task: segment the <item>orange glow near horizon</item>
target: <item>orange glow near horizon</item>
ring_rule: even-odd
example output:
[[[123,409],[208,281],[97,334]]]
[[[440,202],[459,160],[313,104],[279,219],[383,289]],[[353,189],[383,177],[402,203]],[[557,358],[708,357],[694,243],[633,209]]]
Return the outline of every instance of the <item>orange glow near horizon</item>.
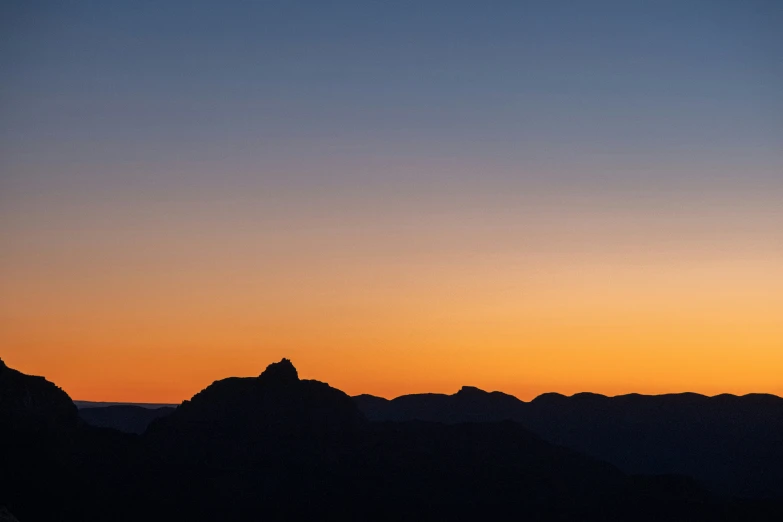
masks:
[[[14,267],[18,277],[7,277],[0,306],[2,355],[8,365],[26,373],[44,375],[78,400],[178,403],[223,377],[257,375],[271,362],[288,356],[304,378],[320,379],[350,394],[368,393],[388,397],[417,392],[456,392],[463,384],[507,392],[526,400],[545,392],[660,393],[691,391],[707,394],[764,392],[783,395],[780,373],[783,366],[783,271],[774,258],[716,257],[684,252],[677,258],[660,259],[648,253],[524,254],[500,247],[484,254],[430,251],[375,242],[375,249],[342,256],[343,250],[322,250],[316,266],[300,260],[314,259],[322,245],[296,245],[287,264],[259,255],[228,257],[221,264],[209,251],[166,270],[142,253],[128,254],[123,263],[104,259],[103,270],[93,272],[77,265],[50,265],[44,260]]]

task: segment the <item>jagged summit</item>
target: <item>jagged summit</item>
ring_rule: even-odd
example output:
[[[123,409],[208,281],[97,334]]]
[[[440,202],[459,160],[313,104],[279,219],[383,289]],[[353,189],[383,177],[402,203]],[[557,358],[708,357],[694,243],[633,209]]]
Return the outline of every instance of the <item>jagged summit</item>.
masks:
[[[283,384],[299,381],[298,373],[295,367],[289,359],[284,358],[279,362],[275,363],[271,363],[259,377],[264,382],[271,382]]]
[[[457,393],[457,395],[485,395],[489,393],[475,386],[462,386],[460,390]]]

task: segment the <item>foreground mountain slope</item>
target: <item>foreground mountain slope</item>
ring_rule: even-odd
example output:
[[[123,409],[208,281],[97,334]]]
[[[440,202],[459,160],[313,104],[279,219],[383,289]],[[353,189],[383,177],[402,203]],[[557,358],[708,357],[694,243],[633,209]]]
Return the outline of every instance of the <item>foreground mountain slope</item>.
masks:
[[[4,428],[39,431],[70,430],[75,429],[79,423],[78,412],[67,393],[43,377],[27,375],[6,366],[0,358],[0,421]]]
[[[42,377],[25,375],[0,363],[0,506],[4,506],[22,521],[73,520],[92,521],[112,519],[117,506],[123,504],[128,488],[128,478],[134,475],[145,462],[145,455],[135,438],[112,430],[91,429],[79,419],[76,407],[65,392]]]
[[[55,385],[41,377],[29,376],[8,367],[0,359],[0,505],[23,518],[30,515],[31,520],[44,513],[35,507],[42,491],[46,494],[49,502],[65,504],[68,498],[67,485],[73,478],[68,465],[70,443],[79,427],[79,421],[76,409],[67,394]]]

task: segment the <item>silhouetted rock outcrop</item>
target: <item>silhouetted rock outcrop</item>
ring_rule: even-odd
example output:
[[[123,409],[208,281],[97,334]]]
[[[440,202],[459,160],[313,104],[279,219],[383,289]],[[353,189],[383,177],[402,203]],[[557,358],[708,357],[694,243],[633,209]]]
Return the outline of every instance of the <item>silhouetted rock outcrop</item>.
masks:
[[[7,429],[28,430],[44,430],[48,431],[66,429],[74,429],[80,424],[77,410],[67,393],[52,383],[41,377],[27,375],[10,368],[0,358],[0,424]]]
[[[341,391],[315,380],[300,380],[296,370],[289,360],[284,359],[278,363],[272,363],[258,378],[230,378],[217,381],[182,404],[167,418],[155,423],[153,430],[160,433],[170,430],[192,430],[244,437],[279,435],[313,436],[317,437],[352,432],[365,419],[350,397]]]
[[[289,359],[284,358],[279,362],[270,364],[263,373],[259,375],[259,380],[264,383],[274,383],[281,385],[294,383],[299,381],[298,372],[292,363]]]

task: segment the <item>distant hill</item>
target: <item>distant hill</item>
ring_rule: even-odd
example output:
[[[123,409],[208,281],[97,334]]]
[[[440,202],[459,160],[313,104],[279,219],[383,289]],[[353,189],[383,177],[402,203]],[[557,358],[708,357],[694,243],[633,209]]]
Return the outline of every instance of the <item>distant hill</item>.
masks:
[[[153,420],[170,415],[176,409],[172,407],[166,407],[152,408],[134,405],[113,405],[102,407],[87,407],[79,409],[79,417],[91,426],[111,428],[122,432],[140,434],[144,432]]]
[[[150,409],[157,409],[169,407],[170,408],[176,408],[179,404],[167,403],[144,403],[122,402],[103,402],[89,401],[73,400],[74,403],[78,409],[100,408],[114,406],[135,406]]]
[[[366,395],[354,396],[354,401],[367,418],[374,421],[400,421],[417,420],[450,423],[473,422],[495,422],[505,420],[520,420],[526,404],[513,396],[498,392],[487,392],[471,386],[465,386],[454,395],[440,394],[417,394],[400,396],[392,400]]]
[[[584,393],[568,397],[558,394],[545,394],[528,403],[499,392],[488,393],[471,387],[465,387],[454,395],[436,394],[407,395],[391,400],[365,395],[354,397],[354,401],[368,419],[376,421],[403,421],[420,420],[450,423],[512,420],[529,429],[547,441],[565,446],[611,463],[630,474],[679,474],[693,477],[717,491],[752,497],[783,497],[783,399],[771,395],[721,396],[709,397],[691,393],[650,396],[634,394],[615,397]]]

